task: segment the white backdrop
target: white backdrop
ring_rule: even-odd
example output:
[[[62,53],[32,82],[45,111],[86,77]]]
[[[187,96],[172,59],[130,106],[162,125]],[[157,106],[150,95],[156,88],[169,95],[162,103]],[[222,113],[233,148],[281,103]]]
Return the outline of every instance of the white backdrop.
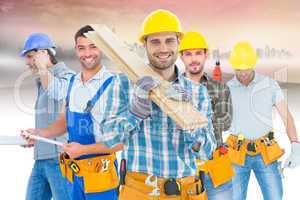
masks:
[[[0,167],[0,200],[20,200],[24,199],[28,177],[29,177],[33,163],[33,154],[32,149],[25,149],[18,146],[0,146],[0,155],[2,159]],[[1,112],[0,119],[1,124],[0,129],[0,134],[5,135],[15,135],[19,133],[21,129],[33,127],[34,125],[34,119],[32,114],[26,113],[17,106],[13,96],[12,88],[0,88],[0,108]],[[299,186],[299,176],[300,168],[293,170],[289,169],[285,171],[285,178],[283,179],[284,185],[284,200],[298,200]],[[35,95],[33,85],[30,84],[23,88],[22,89],[21,93],[24,105],[30,108],[33,104]],[[280,143],[286,150],[289,154],[289,143],[284,133],[282,124],[275,112],[275,119],[274,124],[277,131],[278,129],[277,135]],[[249,185],[248,196],[247,200],[262,200],[259,187],[253,175],[253,173]],[[292,109],[291,109],[294,114],[299,114],[294,112],[299,110],[297,110],[296,102],[289,102],[291,105]],[[300,131],[299,126],[300,117],[295,115],[298,129]]]

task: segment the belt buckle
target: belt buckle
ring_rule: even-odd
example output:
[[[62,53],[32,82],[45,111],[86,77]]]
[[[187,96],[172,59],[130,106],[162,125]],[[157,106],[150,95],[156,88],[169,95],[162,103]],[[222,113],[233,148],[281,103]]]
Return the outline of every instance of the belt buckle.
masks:
[[[255,142],[249,142],[247,145],[247,151],[256,153],[256,146]]]
[[[165,194],[169,196],[174,195],[179,196],[180,194],[180,185],[176,180],[175,178],[169,178],[171,179],[167,179],[164,184],[164,188]]]

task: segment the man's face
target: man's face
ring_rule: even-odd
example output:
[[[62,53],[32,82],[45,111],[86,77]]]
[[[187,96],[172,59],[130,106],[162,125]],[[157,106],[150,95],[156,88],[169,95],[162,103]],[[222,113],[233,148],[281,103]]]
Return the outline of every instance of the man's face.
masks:
[[[243,85],[247,85],[252,81],[254,77],[254,73],[253,69],[249,69],[245,70],[235,70],[235,73],[237,78]]]
[[[31,70],[32,74],[36,74],[38,71],[38,69],[36,65],[35,64],[35,60],[34,62],[35,55],[37,52],[33,50],[34,51],[28,51],[30,52],[26,53],[25,58],[25,63],[28,67]]]
[[[203,70],[205,63],[205,62],[207,58],[207,54],[206,50],[202,49],[191,49],[189,50],[184,50],[182,53],[181,58],[184,64],[185,64],[186,70],[189,73],[194,75],[201,74]]]
[[[87,69],[87,70],[91,69],[95,69],[96,67],[100,66],[101,58],[102,55],[100,50],[96,47],[94,43],[91,42],[88,38],[82,37],[77,37],[75,48],[77,56],[83,68]]]
[[[145,42],[145,46],[150,64],[154,67],[162,70],[171,67],[175,62],[177,58],[178,54],[178,38],[176,34],[177,33],[168,32],[165,32],[161,33],[155,33],[148,36]]]

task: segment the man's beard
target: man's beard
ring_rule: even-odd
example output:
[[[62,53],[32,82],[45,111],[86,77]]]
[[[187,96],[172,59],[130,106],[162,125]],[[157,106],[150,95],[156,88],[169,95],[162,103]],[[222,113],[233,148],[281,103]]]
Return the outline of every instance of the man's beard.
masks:
[[[151,55],[148,53],[147,53],[149,60],[149,61],[151,65],[152,66],[156,68],[161,70],[166,69],[174,65],[177,59],[177,54],[173,53],[173,55],[171,52],[171,59],[165,63],[162,63],[156,59],[159,59],[155,57],[156,56]]]
[[[197,69],[195,69],[194,71],[193,66],[189,66],[188,68],[188,72],[193,75],[197,75],[202,73],[203,69],[203,65],[200,65],[202,64],[197,62],[198,63],[194,63],[196,62],[190,64],[191,65],[197,65]],[[201,67],[198,67],[199,66]]]

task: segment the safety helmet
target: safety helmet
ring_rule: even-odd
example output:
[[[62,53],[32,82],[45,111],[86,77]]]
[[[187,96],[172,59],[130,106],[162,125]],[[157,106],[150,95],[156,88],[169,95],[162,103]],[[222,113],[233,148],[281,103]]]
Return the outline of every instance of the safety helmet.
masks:
[[[205,39],[203,35],[197,32],[186,32],[180,42],[179,48],[179,52],[181,52],[188,49],[208,49],[208,46]]]
[[[171,12],[166,10],[160,9],[155,11],[154,11],[147,16],[144,20],[143,24],[142,25],[142,29],[139,37],[139,41],[143,43],[145,41],[145,37],[148,35],[155,33],[164,32],[174,32],[178,33],[180,38],[183,36],[181,25],[181,24],[177,16]]]
[[[52,49],[52,53],[54,50],[54,55],[55,53],[54,48],[56,48],[55,44],[54,43],[50,38],[48,35],[41,33],[34,33],[36,34],[31,34],[27,39],[24,45],[23,49],[20,53],[20,56],[24,57],[29,51],[43,49]]]
[[[242,41],[237,43],[236,44],[230,54],[230,56],[229,61],[233,68],[237,70],[242,70],[253,69],[257,61],[257,56],[256,51],[249,42]]]

